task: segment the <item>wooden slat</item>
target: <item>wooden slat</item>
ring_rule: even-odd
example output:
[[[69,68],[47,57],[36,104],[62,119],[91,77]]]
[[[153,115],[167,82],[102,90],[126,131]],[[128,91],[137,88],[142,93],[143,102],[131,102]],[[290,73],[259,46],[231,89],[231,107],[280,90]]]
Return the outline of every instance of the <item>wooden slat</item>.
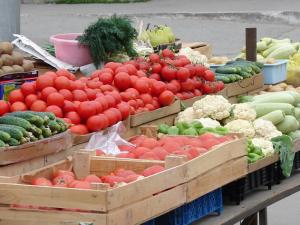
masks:
[[[293,151],[296,152],[300,151],[300,138],[299,138],[293,141]]]
[[[209,151],[200,157],[198,157],[186,163],[187,169],[187,173],[185,177],[185,181],[188,181],[195,178],[211,169],[215,168],[224,163],[233,159],[241,157],[246,155],[246,141],[245,137],[240,139],[234,140],[230,142],[225,143],[218,146],[214,149]]]
[[[187,183],[187,202],[190,202],[212,191],[244,176],[247,174],[247,157],[243,157],[228,161],[221,165],[217,167],[210,170],[204,174],[198,177]]]
[[[77,179],[82,179],[86,177],[86,176],[90,174],[90,155],[88,152],[80,151],[81,152],[76,152],[73,157],[73,170]]]
[[[104,191],[84,190],[64,188],[45,187],[33,186],[29,185],[11,184],[0,184],[0,204],[12,204],[31,205],[51,207],[60,208],[77,208],[85,210],[89,210],[106,211],[106,192]]]
[[[278,161],[279,159],[279,158],[278,154],[274,154],[276,155],[269,156],[261,159],[254,163],[249,164],[248,167],[248,173],[251,173],[265,167],[274,163]]]
[[[108,225],[131,225],[140,224],[151,219],[156,217],[178,207],[182,205],[186,202],[186,185],[184,184],[179,186],[156,195],[152,197],[138,202],[121,209],[113,211],[108,214]]]

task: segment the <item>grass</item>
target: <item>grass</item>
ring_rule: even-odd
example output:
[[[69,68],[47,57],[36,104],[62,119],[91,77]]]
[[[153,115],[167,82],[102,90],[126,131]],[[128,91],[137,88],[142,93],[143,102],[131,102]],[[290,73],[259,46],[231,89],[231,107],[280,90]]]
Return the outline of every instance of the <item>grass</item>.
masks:
[[[60,4],[74,4],[91,3],[125,3],[142,2],[146,2],[151,0],[55,0],[55,3]]]

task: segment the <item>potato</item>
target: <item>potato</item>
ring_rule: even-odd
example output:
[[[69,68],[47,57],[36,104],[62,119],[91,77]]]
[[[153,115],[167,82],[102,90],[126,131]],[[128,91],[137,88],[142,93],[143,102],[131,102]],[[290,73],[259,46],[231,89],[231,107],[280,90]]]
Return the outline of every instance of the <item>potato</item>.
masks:
[[[25,72],[28,72],[33,70],[34,68],[34,66],[32,62],[28,60],[24,60],[23,63],[22,67],[23,67]]]
[[[4,66],[12,66],[14,64],[12,56],[7,54],[3,54],[2,56],[1,54],[1,59],[3,63]]]
[[[22,66],[24,57],[23,56],[20,52],[14,51],[12,53],[12,57],[14,65],[18,65]]]
[[[14,72],[13,68],[10,66],[3,66],[1,69],[3,70],[4,74],[9,74]]]
[[[24,72],[24,68],[22,66],[18,65],[13,65],[12,67],[14,70],[14,72]]]
[[[9,42],[0,42],[0,52],[4,53],[5,54],[11,54],[13,50],[13,45]]]
[[[278,86],[273,86],[269,88],[268,91],[271,92],[275,92],[284,91],[284,89]]]

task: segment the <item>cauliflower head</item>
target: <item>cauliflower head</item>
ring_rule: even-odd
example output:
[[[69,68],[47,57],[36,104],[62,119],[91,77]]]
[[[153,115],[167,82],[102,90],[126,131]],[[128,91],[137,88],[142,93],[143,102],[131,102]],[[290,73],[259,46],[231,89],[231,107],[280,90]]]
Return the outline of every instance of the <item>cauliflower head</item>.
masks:
[[[249,138],[253,138],[255,134],[255,131],[253,126],[251,122],[247,121],[248,120],[236,119],[238,120],[234,120],[226,124],[225,127],[226,128],[231,132],[234,133],[239,133],[243,134],[247,137]]]
[[[197,118],[202,118],[209,117],[216,120],[221,120],[226,118],[230,116],[231,105],[228,101],[227,99],[220,95],[207,95],[207,96],[197,101],[193,104],[193,108]]]
[[[262,119],[258,119],[254,121],[253,124],[255,131],[255,137],[260,138],[262,138],[266,140],[270,140],[274,137],[281,136],[282,134],[281,132],[277,130],[277,129],[273,124],[273,123],[267,120]]]
[[[245,103],[240,103],[242,104],[234,104],[232,108],[233,119],[241,119],[250,121],[254,121],[256,118],[256,112],[249,104]]]
[[[200,122],[204,128],[214,128],[219,127],[222,125],[216,120],[214,120],[210,118],[202,118],[198,119],[195,119]]]
[[[274,154],[275,150],[274,150],[272,142],[268,140],[266,140],[263,138],[253,138],[252,141],[253,145],[261,148],[264,155],[264,156],[268,156]]]
[[[192,107],[190,107],[186,109],[178,114],[178,115],[175,119],[175,123],[185,122],[188,123],[193,122],[196,118],[195,112],[194,111]]]

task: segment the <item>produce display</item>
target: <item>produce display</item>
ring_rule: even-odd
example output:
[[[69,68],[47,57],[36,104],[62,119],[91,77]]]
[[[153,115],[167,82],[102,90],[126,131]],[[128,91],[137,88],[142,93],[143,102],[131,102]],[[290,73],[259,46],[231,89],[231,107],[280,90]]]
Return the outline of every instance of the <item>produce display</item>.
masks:
[[[47,178],[43,177],[36,177],[32,179],[31,184],[33,185],[44,186],[63,187],[67,188],[88,189],[92,189],[91,183],[104,183],[109,184],[111,188],[114,188],[126,185],[127,184],[136,181],[163,171],[165,168],[159,165],[156,165],[149,167],[144,170],[139,174],[131,170],[127,170],[120,168],[113,172],[109,174],[99,177],[94,174],[88,174],[85,178],[81,179],[76,179],[75,174],[71,171],[60,170],[56,171],[52,174],[52,178],[51,180]]]
[[[2,75],[20,72],[28,72],[33,70],[34,66],[32,62],[28,60],[24,60],[23,55],[17,51],[13,51],[13,46],[11,43],[7,42],[0,42],[0,76]]]
[[[199,156],[212,149],[213,146],[232,140],[233,140],[233,137],[228,135],[223,136],[219,136],[209,133],[205,133],[198,137],[178,136],[163,136],[161,139],[149,138],[143,135],[132,138],[129,142],[136,147],[125,145],[118,146],[121,152],[120,154],[116,155],[116,157],[123,158],[141,159],[154,160],[165,160],[166,156],[171,155],[181,155],[186,156],[190,160]],[[98,157],[105,154],[100,150],[97,151]]]
[[[226,62],[226,65],[218,67],[215,70],[216,80],[221,81],[225,83],[230,83],[238,81],[243,79],[248,78],[254,75],[261,73],[263,66],[263,64],[256,62],[247,61],[242,59],[236,59],[238,60]]]
[[[17,146],[25,143],[32,142],[45,138],[47,138],[59,133],[66,131],[68,129],[68,125],[62,119],[56,118],[54,114],[46,112],[20,111],[8,113],[0,117],[0,147]]]
[[[208,68],[209,68],[208,60],[206,56],[201,54],[199,51],[194,50],[189,47],[185,47],[187,48],[181,48],[179,51],[179,55],[183,55],[187,57],[191,62],[191,63],[195,64],[199,64],[204,66]]]
[[[217,65],[226,64],[229,60],[229,58],[225,56],[214,56],[215,57],[211,57],[209,60],[208,58],[208,63],[211,64]]]
[[[271,64],[277,61],[274,60],[281,59],[288,59],[292,56],[299,51],[299,49],[300,43],[298,42],[293,43],[290,39],[275,39],[267,37],[263,37],[258,43],[257,41],[257,59],[259,62]],[[245,58],[245,49],[243,49],[241,54],[236,57],[241,58]]]

